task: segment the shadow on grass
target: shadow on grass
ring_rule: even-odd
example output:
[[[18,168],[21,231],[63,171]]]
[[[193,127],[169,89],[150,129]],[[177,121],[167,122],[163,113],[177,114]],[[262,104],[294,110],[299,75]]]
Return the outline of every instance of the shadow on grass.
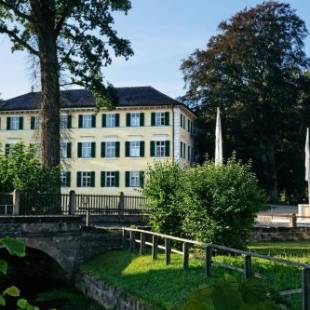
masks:
[[[100,255],[81,266],[81,271],[89,273],[118,287],[123,288],[125,292],[134,295],[163,309],[168,309],[181,303],[187,298],[192,291],[200,287],[205,287],[210,285],[217,279],[223,275],[224,271],[216,268],[211,278],[207,278],[202,261],[190,260],[190,268],[186,272],[182,268],[182,257],[179,255],[172,255],[170,265],[166,266],[164,255],[158,255],[158,259],[154,261],[149,254],[140,256],[138,254],[123,250],[124,251],[113,251]]]

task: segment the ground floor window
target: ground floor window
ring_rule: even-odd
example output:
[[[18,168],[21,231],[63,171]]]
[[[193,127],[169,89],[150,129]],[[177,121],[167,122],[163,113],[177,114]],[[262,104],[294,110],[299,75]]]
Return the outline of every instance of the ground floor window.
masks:
[[[101,174],[101,186],[104,187],[119,187],[119,172],[117,171],[102,171]]]
[[[144,182],[144,172],[142,171],[127,171],[125,177],[126,177],[125,181],[126,185],[126,187],[142,187]]]
[[[67,171],[63,171],[62,173],[61,171],[61,186],[64,187],[70,187],[71,185],[71,173]]]
[[[94,187],[95,185],[95,172],[87,171],[83,171],[85,172],[78,172],[77,175],[77,186],[80,187]]]

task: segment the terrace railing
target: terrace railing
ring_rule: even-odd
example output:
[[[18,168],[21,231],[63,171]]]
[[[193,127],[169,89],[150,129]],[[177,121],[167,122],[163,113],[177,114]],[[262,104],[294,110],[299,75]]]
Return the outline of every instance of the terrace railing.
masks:
[[[17,192],[0,194],[0,214],[5,215],[84,215],[88,214],[99,215],[116,215],[139,214],[145,214],[148,212],[147,207],[147,199],[139,196],[126,196],[121,191],[120,195],[108,195],[86,194],[76,194],[73,190],[68,194],[52,194],[25,192]]]
[[[278,293],[283,296],[288,296],[297,294],[301,294],[302,298],[302,310],[310,310],[310,265],[271,256],[259,254],[254,252],[241,250],[220,245],[214,244],[210,244],[167,235],[139,229],[129,228],[122,228],[122,237],[124,246],[129,243],[130,250],[134,250],[137,243],[139,246],[139,254],[145,254],[147,246],[151,248],[151,254],[153,259],[157,259],[158,251],[161,250],[165,252],[165,259],[167,266],[171,261],[171,253],[182,255],[183,270],[189,269],[189,265],[190,257],[195,256],[190,254],[191,248],[195,247],[204,251],[205,271],[207,277],[211,277],[214,267],[220,267],[237,272],[242,273],[245,279],[249,279],[253,277],[262,278],[265,276],[255,271],[253,259],[259,259],[258,264],[262,264],[263,261],[268,261],[277,264],[283,265],[290,268],[293,267],[301,270],[300,287],[296,288],[282,290]],[[236,266],[237,264],[216,262],[215,253],[220,253],[220,255],[230,255],[234,258],[242,258],[244,264]]]

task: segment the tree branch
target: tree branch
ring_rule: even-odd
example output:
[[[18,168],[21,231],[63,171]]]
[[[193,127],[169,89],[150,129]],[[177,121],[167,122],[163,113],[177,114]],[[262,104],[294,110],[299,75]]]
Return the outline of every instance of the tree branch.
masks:
[[[2,5],[11,10],[15,13],[18,17],[23,18],[29,21],[33,21],[32,20],[31,16],[28,15],[18,10],[18,5],[14,6],[6,2],[7,1],[0,0],[0,5]]]
[[[29,52],[37,56],[41,55],[39,53],[39,52],[32,47],[26,42],[19,37],[14,31],[10,30],[6,27],[2,25],[0,25],[0,33],[5,33],[16,42],[20,44],[25,48],[28,49]]]

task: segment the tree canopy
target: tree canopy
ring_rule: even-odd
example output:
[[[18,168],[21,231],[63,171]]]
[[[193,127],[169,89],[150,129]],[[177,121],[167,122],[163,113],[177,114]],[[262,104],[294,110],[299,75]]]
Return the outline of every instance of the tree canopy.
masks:
[[[12,42],[12,51],[24,50],[33,55],[39,60],[41,83],[41,148],[43,165],[49,167],[57,166],[59,162],[59,130],[60,88],[59,79],[62,72],[67,78],[67,83],[82,86],[92,91],[97,99],[98,105],[110,105],[114,97],[113,89],[104,82],[102,68],[111,64],[113,51],[116,56],[129,57],[133,53],[128,40],[119,37],[117,33],[113,28],[114,21],[113,12],[122,12],[127,13],[131,6],[130,0],[0,0],[0,33],[6,34]]]
[[[304,40],[308,33],[304,21],[299,18],[289,4],[275,1],[267,1],[252,8],[246,9],[233,16],[230,20],[220,23],[218,34],[212,37],[205,49],[195,51],[181,66],[187,90],[184,100],[190,103],[200,111],[203,131],[201,150],[213,155],[213,136],[215,123],[216,107],[220,107],[222,111],[224,130],[224,151],[229,157],[234,149],[238,157],[245,160],[252,159],[254,169],[262,183],[268,191],[272,200],[278,200],[278,190],[295,191],[297,185],[300,195],[303,181],[301,176],[304,136],[306,123],[309,118],[309,77],[304,73],[309,67],[309,61],[304,49]]]

